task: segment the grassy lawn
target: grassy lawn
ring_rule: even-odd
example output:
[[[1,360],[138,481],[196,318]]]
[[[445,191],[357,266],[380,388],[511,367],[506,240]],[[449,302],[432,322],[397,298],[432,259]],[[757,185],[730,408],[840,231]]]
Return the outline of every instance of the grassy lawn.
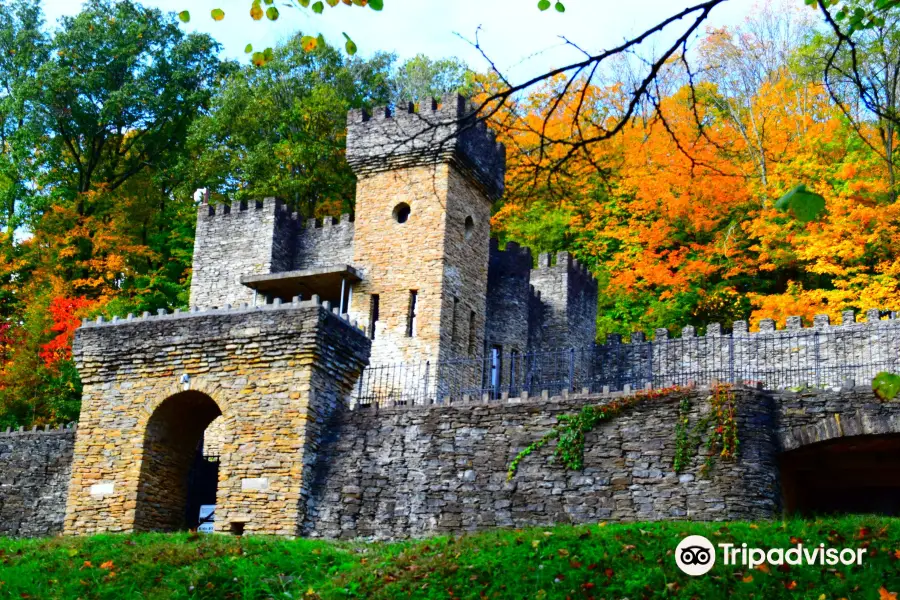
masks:
[[[811,521],[740,523],[673,523],[601,524],[499,531],[390,544],[376,544],[182,534],[156,534],[22,540],[0,539],[0,598],[73,599],[256,598],[527,598],[536,599],[567,598],[738,598],[889,599],[900,589],[900,519],[873,517],[848,517]],[[680,573],[672,555],[677,542],[687,534],[705,535],[715,544],[729,542],[767,548],[795,545],[868,548],[862,566],[827,565],[748,568],[722,565],[720,553],[715,568],[705,576],[691,577]]]

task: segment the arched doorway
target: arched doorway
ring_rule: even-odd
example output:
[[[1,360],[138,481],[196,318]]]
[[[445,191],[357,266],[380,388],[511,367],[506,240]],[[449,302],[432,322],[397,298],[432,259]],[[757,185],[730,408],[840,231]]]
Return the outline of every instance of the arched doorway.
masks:
[[[783,453],[779,459],[783,501],[786,513],[807,516],[825,514],[867,513],[889,515],[900,515],[900,434],[884,434],[841,437],[811,444]]]
[[[143,443],[143,458],[138,487],[134,527],[136,531],[175,531],[197,526],[199,506],[216,498],[217,464],[212,466],[203,455],[203,435],[208,426],[223,412],[209,395],[195,391],[186,391],[169,397],[158,406],[148,420]]]

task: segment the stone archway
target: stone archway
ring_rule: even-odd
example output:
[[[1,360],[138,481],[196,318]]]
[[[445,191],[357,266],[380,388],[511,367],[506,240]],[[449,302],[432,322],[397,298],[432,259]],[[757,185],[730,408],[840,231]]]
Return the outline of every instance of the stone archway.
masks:
[[[188,501],[188,480],[203,433],[212,421],[223,414],[221,409],[211,397],[203,392],[188,390],[170,396],[157,406],[147,421],[143,441],[142,461],[138,482],[134,526],[135,531],[173,531],[185,528],[186,509]]]
[[[870,435],[840,436],[810,444],[782,453],[779,459],[783,503],[786,513],[807,516],[824,514],[868,513],[900,516],[900,433]]]

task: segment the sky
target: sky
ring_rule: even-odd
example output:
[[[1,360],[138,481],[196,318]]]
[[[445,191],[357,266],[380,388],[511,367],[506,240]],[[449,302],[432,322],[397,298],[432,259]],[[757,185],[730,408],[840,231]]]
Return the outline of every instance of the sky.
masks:
[[[249,16],[250,0],[143,0],[143,4],[174,12],[189,9],[192,21],[183,26],[186,30],[208,32],[223,45],[222,57],[248,61],[244,48],[249,43],[260,51],[299,30],[313,34],[322,33],[331,44],[343,44],[343,31],[356,42],[362,57],[377,51],[393,51],[403,60],[421,53],[434,58],[456,56],[478,71],[489,66],[467,40],[473,40],[480,25],[479,39],[485,51],[503,72],[518,81],[552,67],[578,60],[579,51],[564,45],[561,35],[588,51],[597,51],[616,45],[629,36],[640,32],[687,5],[686,0],[565,0],[566,12],[538,11],[535,0],[384,0],[384,11],[340,5],[319,15],[305,10],[279,6],[282,14],[278,21],[253,21]],[[758,5],[759,0],[730,0],[711,12],[710,26],[737,25]],[[80,0],[42,0],[48,23],[54,24],[61,16],[75,14],[81,6]],[[224,21],[216,22],[209,17],[212,8],[222,8],[226,14]]]

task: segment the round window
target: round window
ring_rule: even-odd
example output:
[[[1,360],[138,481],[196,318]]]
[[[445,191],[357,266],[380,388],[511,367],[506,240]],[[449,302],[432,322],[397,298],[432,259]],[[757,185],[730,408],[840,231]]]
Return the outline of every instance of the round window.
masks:
[[[409,205],[405,203],[401,203],[396,205],[393,211],[393,217],[397,223],[405,223],[408,219],[410,215],[411,210]]]
[[[474,220],[472,216],[467,216],[465,220],[465,239],[469,240],[474,232],[475,225]]]

